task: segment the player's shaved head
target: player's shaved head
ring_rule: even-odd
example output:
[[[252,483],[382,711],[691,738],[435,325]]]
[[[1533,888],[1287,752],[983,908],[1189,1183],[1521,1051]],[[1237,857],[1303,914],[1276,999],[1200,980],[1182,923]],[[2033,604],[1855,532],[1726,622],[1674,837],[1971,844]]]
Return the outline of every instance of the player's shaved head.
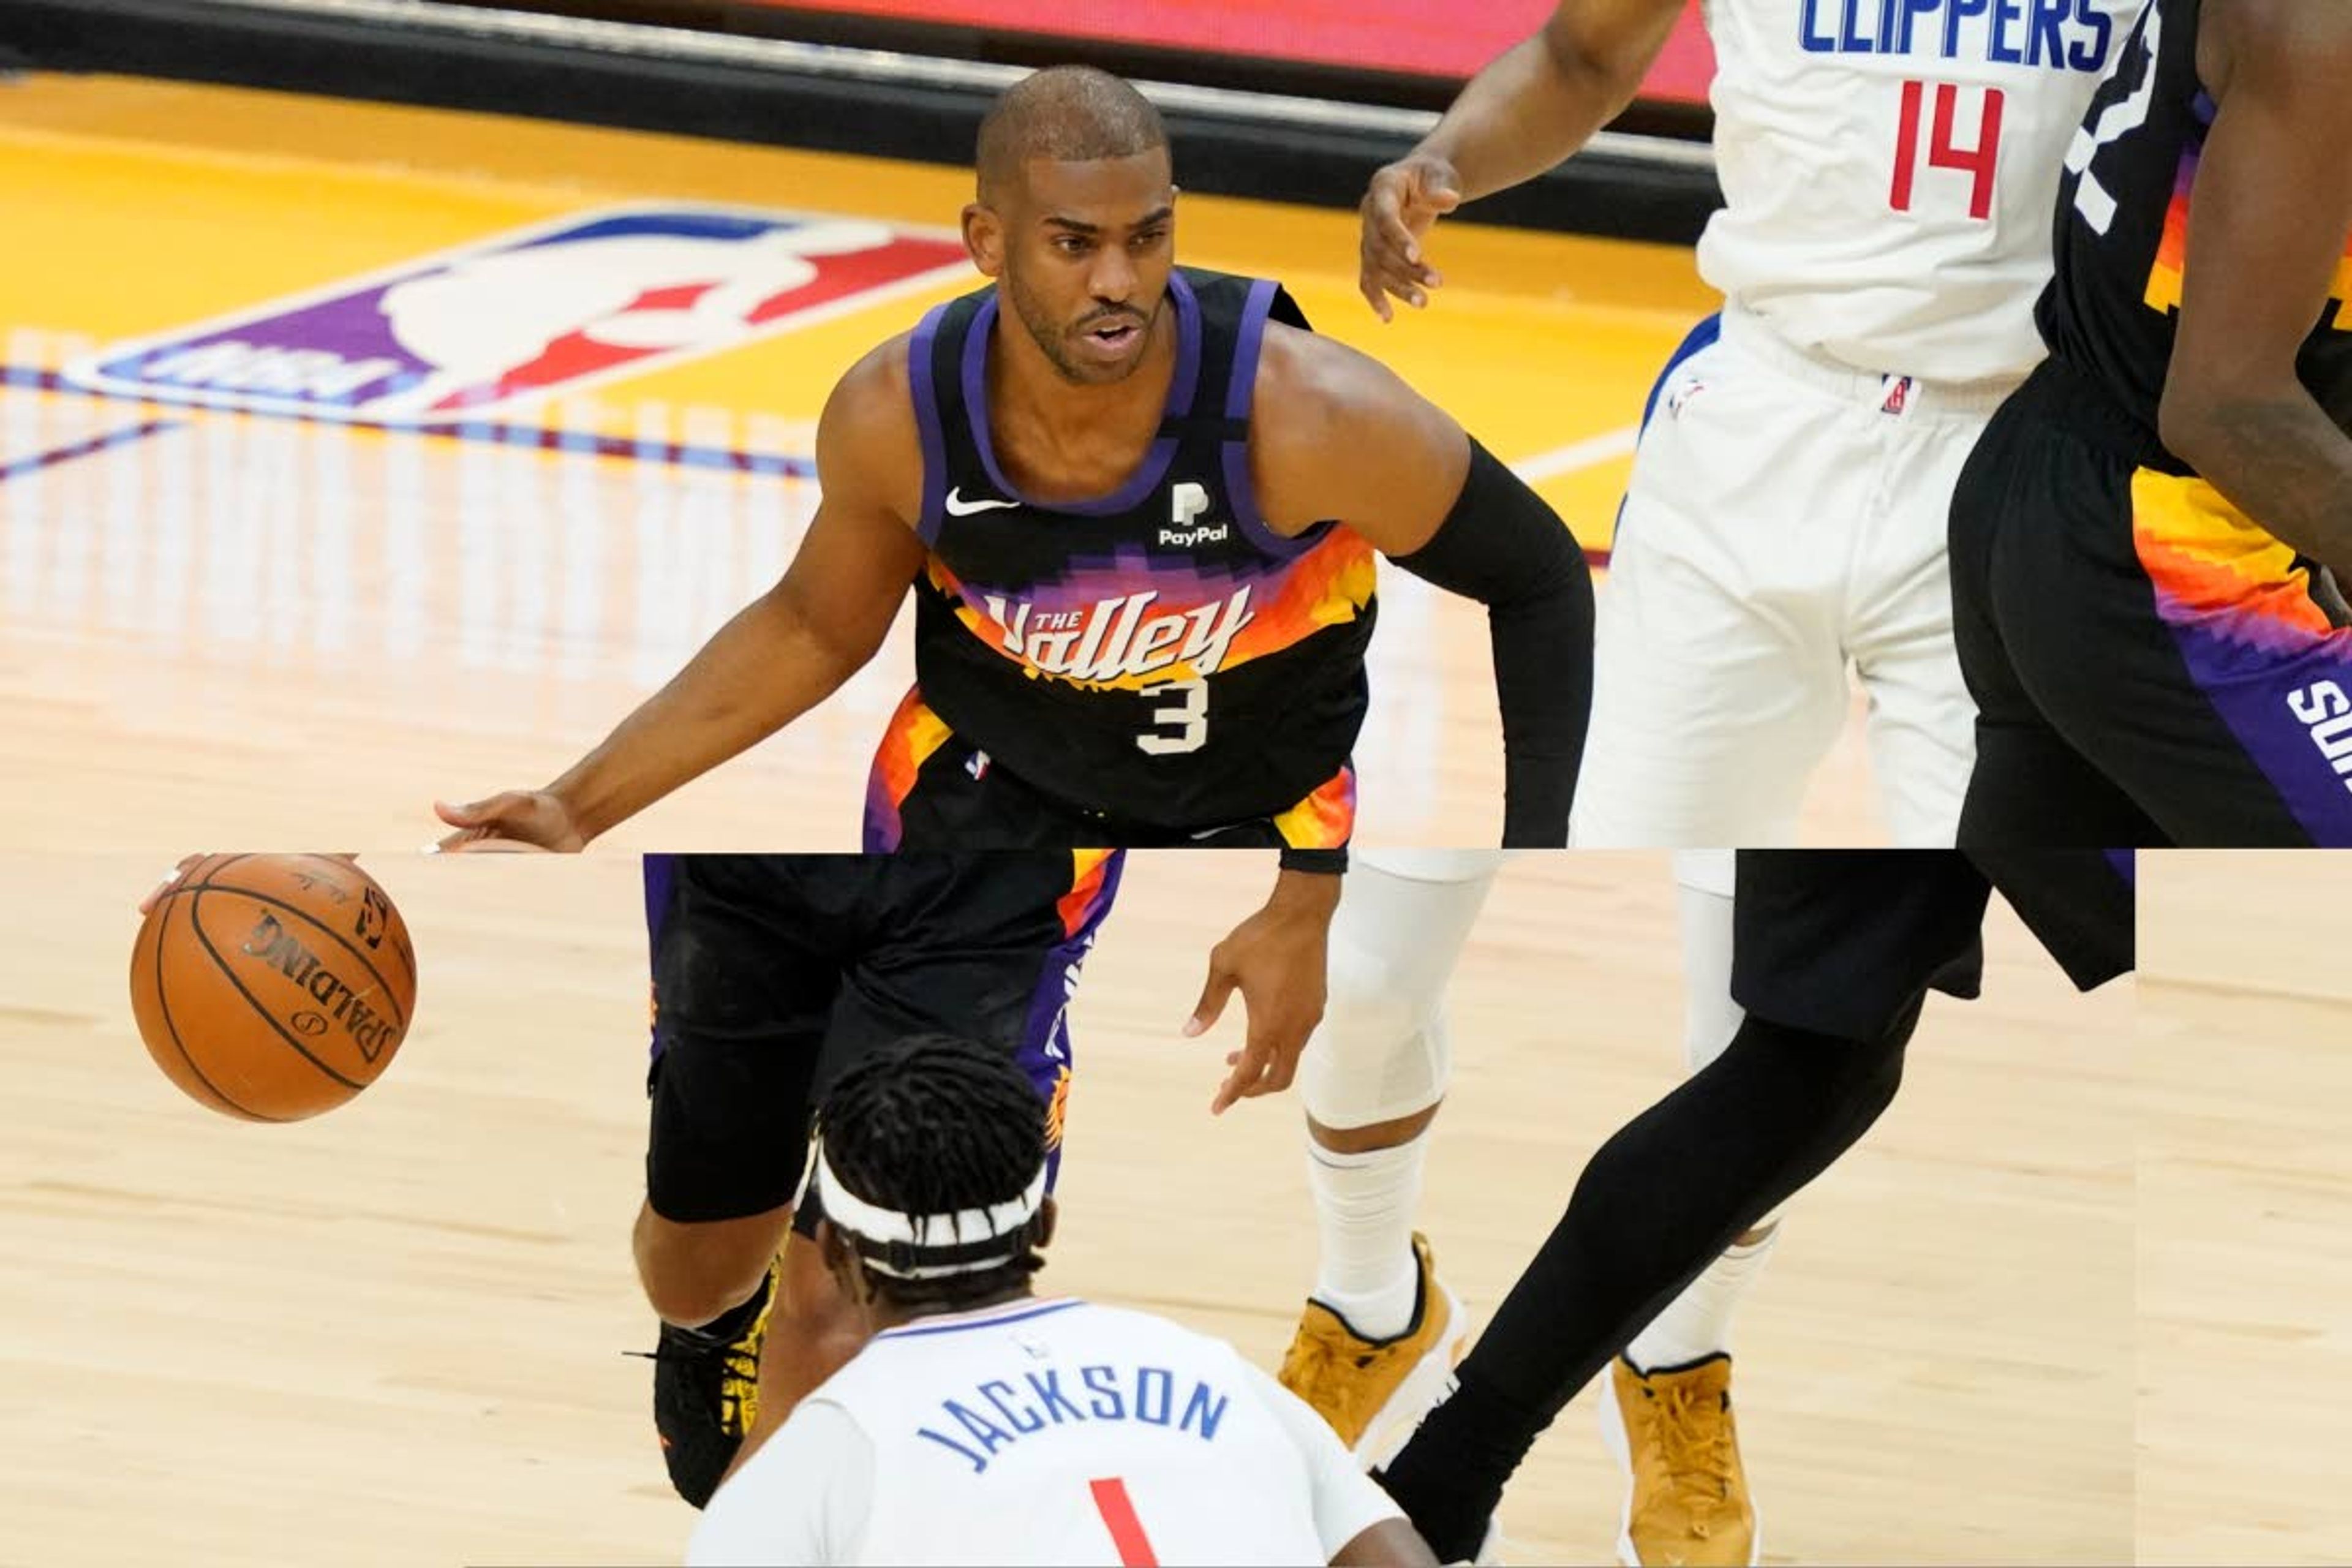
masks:
[[[1131,85],[1114,75],[1089,67],[1066,66],[1038,70],[1013,86],[997,101],[981,124],[976,160],[979,199],[991,206],[1022,188],[1023,165],[1033,160],[1079,163],[1124,158],[1168,148],[1168,136],[1159,110]]]

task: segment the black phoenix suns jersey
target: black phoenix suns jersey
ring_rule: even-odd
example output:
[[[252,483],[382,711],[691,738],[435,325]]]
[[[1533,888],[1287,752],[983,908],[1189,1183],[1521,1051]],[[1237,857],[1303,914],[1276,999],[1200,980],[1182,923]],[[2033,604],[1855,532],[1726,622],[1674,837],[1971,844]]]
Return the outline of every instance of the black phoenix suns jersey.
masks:
[[[1375,616],[1373,551],[1351,530],[1326,521],[1292,540],[1271,531],[1255,508],[1247,443],[1258,359],[1268,319],[1307,327],[1296,305],[1276,283],[1181,268],[1171,275],[1165,307],[1174,311],[1178,357],[1159,432],[1142,463],[1118,490],[1083,502],[1037,503],[1004,476],[992,443],[985,391],[987,354],[998,311],[993,289],[978,291],[932,310],[912,338],[909,369],[926,467],[919,531],[931,555],[917,584],[916,678],[923,700],[951,731],[1039,789],[1077,808],[1169,828],[1202,828],[1286,810],[1335,775],[1348,760],[1366,710],[1364,656]]]
[[[2187,252],[2190,201],[2215,104],[2198,78],[2196,61],[2200,0],[2151,0],[2069,149],[2059,199],[2055,277],[2037,307],[2042,336],[2054,354],[2113,392],[2122,407],[2152,437],[2177,331]],[[2352,236],[2348,236],[2333,293],[2299,358],[2301,378],[2340,426],[2352,429]]]

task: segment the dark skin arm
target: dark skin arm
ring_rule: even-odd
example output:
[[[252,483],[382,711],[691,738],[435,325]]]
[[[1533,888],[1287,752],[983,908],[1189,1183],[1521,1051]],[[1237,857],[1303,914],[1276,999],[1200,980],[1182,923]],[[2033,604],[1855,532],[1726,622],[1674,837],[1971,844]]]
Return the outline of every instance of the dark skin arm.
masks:
[[[1330,1561],[1335,1568],[1437,1568],[1437,1558],[1407,1521],[1393,1518],[1370,1527],[1351,1538]]]
[[[1265,521],[1277,533],[1294,537],[1322,520],[1339,518],[1385,556],[1409,555],[1427,545],[1460,495],[1470,460],[1469,437],[1456,422],[1376,361],[1333,340],[1270,321],[1266,328],[1255,393],[1255,407],[1281,409],[1283,417],[1253,419],[1250,438],[1253,481]]]
[[[1360,289],[1383,321],[1393,319],[1390,295],[1420,308],[1442,279],[1423,259],[1419,242],[1438,217],[1471,201],[1540,175],[1570,156],[1629,104],[1682,13],[1681,0],[1562,0],[1541,30],[1496,58],[1472,79],[1433,132],[1408,156],[1376,172],[1360,205]]]
[[[1384,554],[1408,557],[1425,547],[1454,508],[1470,466],[1470,439],[1455,422],[1374,361],[1343,345],[1276,322],[1267,324],[1255,384],[1255,406],[1283,409],[1283,418],[1254,420],[1250,438],[1254,488],[1266,525],[1290,538],[1326,519],[1339,519]],[[1251,1028],[1247,1047],[1226,1058],[1234,1069],[1212,1108],[1221,1112],[1235,1100],[1286,1089],[1324,1004],[1327,931],[1339,898],[1338,877],[1286,870],[1269,904],[1213,952],[1209,981],[1186,1034],[1195,1036],[1210,1025],[1226,994],[1238,986],[1250,1001]]]
[[[924,468],[908,384],[907,339],[899,337],[877,349],[846,374],[828,401],[816,437],[823,500],[792,565],[775,587],[728,622],[663,689],[646,700],[590,753],[543,790],[507,792],[473,804],[435,808],[454,831],[441,841],[442,849],[540,848],[573,851],[694,778],[756,744],[833,693],[877,652],[927,553],[916,530]],[[1249,1032],[1212,1105],[1220,1113],[1236,1100],[1286,1089],[1325,1001],[1325,941],[1339,888],[1338,877],[1284,871],[1269,901],[1217,946],[1187,1036],[1204,1033],[1236,990],[1243,995]]]
[[[1265,331],[1255,393],[1256,407],[1283,407],[1286,417],[1252,423],[1252,476],[1262,514],[1276,532],[1293,537],[1321,520],[1339,516],[1385,553],[1407,554],[1425,544],[1451,509],[1468,467],[1468,439],[1456,424],[1376,362],[1330,341],[1271,321]],[[1233,1069],[1212,1105],[1219,1114],[1240,1099],[1278,1092],[1291,1085],[1301,1053],[1324,1008],[1328,930],[1340,893],[1339,876],[1286,869],[1267,903],[1213,950],[1204,991],[1183,1033],[1196,1037],[1213,1025],[1227,996],[1239,988],[1250,1006],[1246,1046],[1225,1058]]]
[[[906,340],[900,337],[868,354],[838,383],[820,420],[816,446],[824,497],[793,563],[776,585],[722,626],[671,681],[625,719],[602,743],[543,790],[508,792],[465,806],[436,805],[454,832],[441,842],[444,849],[526,846],[573,851],[703,773],[756,744],[832,694],[877,652],[927,553],[911,522],[919,510],[922,458],[908,384]]]
[[[2352,570],[2352,443],[2296,377],[2297,351],[2326,308],[2352,232],[2352,7],[2298,0],[2208,0],[2198,42],[2199,73],[2218,104],[2192,195],[2179,333],[2160,407],[2160,434],[2168,447],[2283,542],[2344,576]]]
[[[1212,1027],[1236,989],[1244,995],[1247,1016],[1245,1044],[1224,1058],[1231,1070],[1212,1101],[1212,1114],[1221,1114],[1239,1100],[1282,1092],[1290,1086],[1306,1043],[1321,1016],[1327,998],[1328,933],[1339,897],[1342,878],[1329,873],[1284,869],[1266,904],[1239,925],[1212,951],[1204,989],[1182,1033],[1195,1037]]]

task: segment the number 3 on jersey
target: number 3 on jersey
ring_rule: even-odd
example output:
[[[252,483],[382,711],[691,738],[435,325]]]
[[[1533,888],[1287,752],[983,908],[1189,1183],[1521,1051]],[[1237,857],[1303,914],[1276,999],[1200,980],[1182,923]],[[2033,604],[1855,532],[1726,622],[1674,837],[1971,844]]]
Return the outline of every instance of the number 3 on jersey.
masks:
[[[1141,694],[1148,698],[1173,697],[1177,700],[1152,708],[1149,719],[1155,731],[1136,736],[1136,745],[1145,752],[1158,756],[1194,752],[1205,743],[1208,722],[1208,689],[1205,679],[1195,678],[1160,683],[1144,688]]]
[[[1171,757],[1178,752],[1195,752],[1209,742],[1209,682],[1196,679],[1163,683],[1143,689],[1143,695],[1154,700],[1168,696],[1177,700],[1152,709],[1152,732],[1136,736],[1136,745],[1156,757]]]
[[[1889,202],[1895,211],[1914,211],[1915,188],[1923,157],[1927,167],[1967,173],[1972,176],[1968,210],[1971,219],[1987,220],[1991,216],[1994,182],[2006,97],[1999,87],[1984,87],[1977,110],[1978,123],[1972,144],[1962,146],[1954,138],[1964,89],[1959,84],[1908,79],[1901,84],[1900,111]]]

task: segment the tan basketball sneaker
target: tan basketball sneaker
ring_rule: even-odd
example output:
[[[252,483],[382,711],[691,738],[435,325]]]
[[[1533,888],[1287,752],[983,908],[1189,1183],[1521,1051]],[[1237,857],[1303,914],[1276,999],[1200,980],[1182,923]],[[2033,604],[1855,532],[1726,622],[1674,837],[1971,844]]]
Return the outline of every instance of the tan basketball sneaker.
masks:
[[[1760,1562],[1760,1533],[1740,1460],[1729,1392],[1731,1360],[1720,1352],[1686,1367],[1641,1373],[1621,1356],[1612,1362],[1601,1412],[1604,1438],[1628,1473],[1628,1492],[1618,1546],[1619,1561],[1629,1568],[1747,1568]]]
[[[1360,1462],[1369,1468],[1386,1462],[1442,1395],[1451,1371],[1467,1345],[1467,1320],[1461,1302],[1436,1277],[1427,1238],[1417,1232],[1411,1239],[1419,1270],[1415,1314],[1405,1332],[1383,1342],[1364,1339],[1333,1309],[1310,1298],[1279,1373],[1280,1383],[1322,1415]]]

